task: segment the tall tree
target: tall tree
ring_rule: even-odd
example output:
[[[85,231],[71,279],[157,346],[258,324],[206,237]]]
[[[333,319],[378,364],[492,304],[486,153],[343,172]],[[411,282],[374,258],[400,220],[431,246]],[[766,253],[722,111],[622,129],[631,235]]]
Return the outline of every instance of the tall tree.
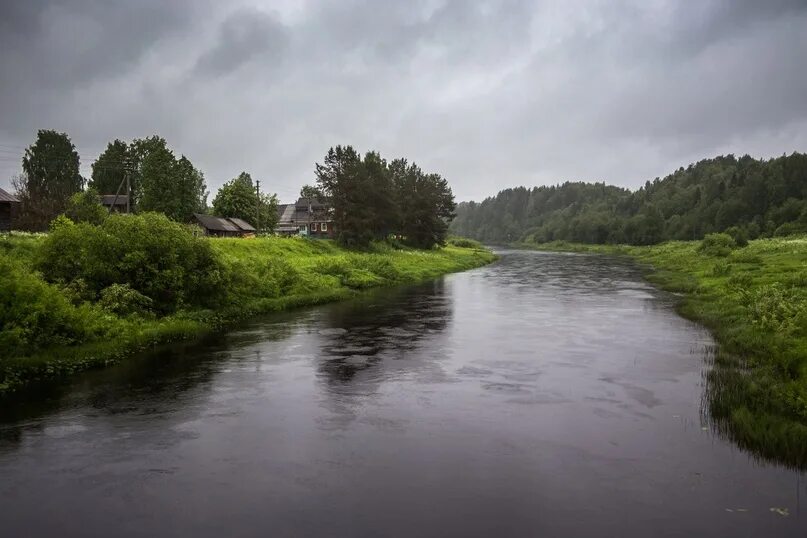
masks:
[[[234,217],[242,219],[252,224],[262,232],[273,232],[277,222],[277,198],[273,195],[263,194],[259,197],[250,174],[242,171],[239,176],[227,182],[220,188],[213,201],[213,211],[215,215],[223,217]]]
[[[163,213],[173,220],[185,222],[196,212],[202,212],[205,207],[207,194],[203,174],[193,166],[189,160],[183,156],[177,161],[172,151],[165,146],[164,141],[147,151],[139,164],[140,199],[137,205],[141,211],[154,211]]]
[[[450,220],[454,217],[455,204],[453,194],[446,180],[438,174],[424,174],[416,164],[407,165],[406,159],[398,159],[389,165],[394,185],[399,217],[398,228],[406,243],[419,248],[427,248],[444,244]]]
[[[101,194],[115,194],[123,183],[125,188],[120,190],[120,194],[126,194],[124,181],[125,176],[130,159],[129,146],[123,141],[116,139],[108,144],[105,150],[96,160],[92,165],[92,173],[89,185]],[[134,191],[134,176],[130,176],[130,184]]]
[[[360,155],[350,146],[337,146],[329,149],[322,164],[317,163],[315,167],[318,187],[329,200],[332,206],[334,222],[337,230],[337,238],[340,243],[349,247],[364,247],[372,240],[373,209],[367,205],[367,193],[369,186]]]
[[[19,224],[22,229],[45,230],[49,222],[66,208],[69,198],[75,193],[81,190],[85,182],[79,172],[79,156],[67,134],[49,130],[39,130],[35,143],[26,149],[22,161],[23,173],[13,182],[18,196],[23,203]]]

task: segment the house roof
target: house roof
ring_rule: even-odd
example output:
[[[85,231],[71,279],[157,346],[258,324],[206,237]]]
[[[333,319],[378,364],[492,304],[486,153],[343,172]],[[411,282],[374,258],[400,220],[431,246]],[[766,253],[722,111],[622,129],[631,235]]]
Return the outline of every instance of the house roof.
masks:
[[[237,226],[241,231],[250,232],[254,232],[257,230],[251,225],[242,219],[236,218],[230,218],[226,219]]]
[[[20,200],[6,191],[1,188],[0,189],[0,202],[5,202],[20,203]]]
[[[236,225],[224,218],[209,215],[199,214],[194,214],[194,216],[201,226],[208,230],[239,233],[241,230]]]
[[[128,201],[128,195],[122,195],[124,194],[117,195],[117,199],[115,201],[116,195],[112,194],[107,194],[103,195],[100,195],[101,203],[102,205],[109,206],[113,205],[113,202],[116,205],[126,205]]]

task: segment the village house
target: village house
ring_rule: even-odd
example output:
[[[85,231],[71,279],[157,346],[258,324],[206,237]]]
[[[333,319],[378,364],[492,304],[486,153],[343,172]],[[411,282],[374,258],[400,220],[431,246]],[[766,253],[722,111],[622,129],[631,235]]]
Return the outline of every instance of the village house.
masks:
[[[111,212],[120,213],[129,213],[129,196],[120,194],[118,195],[110,194],[100,195],[100,203]]]
[[[192,223],[201,227],[204,231],[205,235],[217,237],[240,237],[244,238],[255,237],[256,233],[256,229],[247,222],[242,219],[234,218],[224,218],[215,216],[200,214],[195,214]]]
[[[15,219],[18,213],[20,205],[20,201],[14,196],[0,188],[0,232],[6,232],[11,231]]]
[[[281,235],[298,235],[316,238],[332,238],[336,236],[330,207],[315,198],[300,197],[294,204],[282,204],[278,206],[278,224],[275,231]]]

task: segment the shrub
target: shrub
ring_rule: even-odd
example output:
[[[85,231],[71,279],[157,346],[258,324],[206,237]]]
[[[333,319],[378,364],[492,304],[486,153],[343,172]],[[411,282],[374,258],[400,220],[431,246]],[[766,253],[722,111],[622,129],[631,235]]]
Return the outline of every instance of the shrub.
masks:
[[[482,248],[482,244],[475,240],[462,237],[450,237],[447,241],[450,245],[462,248]]]
[[[216,306],[223,296],[225,280],[222,265],[206,238],[195,237],[186,227],[156,213],[148,213],[140,215],[111,215],[99,226],[83,223],[69,225],[64,223],[54,227],[52,232],[43,243],[38,266],[48,280],[68,284],[80,277],[94,294],[114,284],[124,285],[150,299],[155,310],[165,313],[187,305]]]
[[[804,227],[800,223],[794,222],[786,222],[774,230],[773,235],[779,237],[797,234],[804,233]]]
[[[108,216],[108,210],[100,203],[99,194],[95,189],[90,188],[85,191],[79,192],[71,196],[69,200],[65,215],[75,223],[84,222],[97,225],[102,223]]]
[[[150,311],[153,305],[153,301],[149,298],[135,290],[131,288],[129,284],[112,284],[100,292],[100,299],[97,304],[105,310],[120,316],[125,316],[133,314],[144,314]]]
[[[757,288],[741,290],[741,302],[748,311],[753,323],[765,331],[780,332],[789,332],[795,325],[797,318],[801,316],[805,309],[804,301],[791,289],[787,289],[777,282]]]
[[[724,232],[729,235],[734,239],[736,246],[741,248],[748,245],[748,233],[744,228],[736,226],[732,226]]]
[[[715,256],[724,257],[729,255],[733,249],[737,246],[733,238],[729,235],[725,233],[712,233],[714,234],[709,234],[704,237],[697,249],[698,252],[709,256]]]
[[[5,256],[0,255],[0,274],[4,275],[0,280],[0,347],[3,351],[0,358],[27,355],[43,347],[54,344],[66,345],[79,341],[94,331],[98,323],[98,313],[86,305],[80,308],[74,307],[58,288],[43,281],[38,275]]]

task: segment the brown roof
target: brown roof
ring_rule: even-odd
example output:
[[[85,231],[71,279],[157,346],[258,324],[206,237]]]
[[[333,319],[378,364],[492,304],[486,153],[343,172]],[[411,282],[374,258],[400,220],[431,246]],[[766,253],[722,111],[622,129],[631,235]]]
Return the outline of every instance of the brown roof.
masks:
[[[100,195],[101,204],[105,206],[110,206],[114,204],[119,205],[126,206],[128,199],[128,195],[121,194],[117,195],[117,200],[115,200],[116,196],[113,194],[108,194],[104,195]]]
[[[251,225],[242,219],[236,218],[230,218],[226,219],[237,226],[241,230],[247,232],[254,232],[257,230]]]
[[[5,202],[20,203],[20,200],[6,191],[1,188],[0,189],[0,202]]]
[[[224,218],[209,215],[199,214],[194,214],[194,216],[197,220],[205,229],[215,231],[233,232],[238,233],[241,231],[235,224]]]

